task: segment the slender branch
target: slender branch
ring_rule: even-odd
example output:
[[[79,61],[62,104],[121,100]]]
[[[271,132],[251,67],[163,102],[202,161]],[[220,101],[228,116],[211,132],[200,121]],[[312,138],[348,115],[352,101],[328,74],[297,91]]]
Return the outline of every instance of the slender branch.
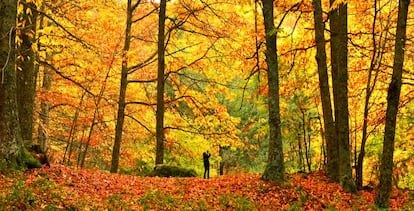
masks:
[[[130,74],[150,64],[151,64],[156,61],[155,58],[156,54],[157,56],[157,51],[155,52],[148,58],[142,62],[136,65],[129,67],[128,68],[128,74]]]
[[[75,39],[75,40],[79,42],[85,47],[89,48],[91,47],[96,48],[96,46],[94,46],[85,42],[85,41],[78,37],[68,30],[61,24],[52,17],[44,12],[37,9],[38,8],[32,7],[30,8],[33,10],[34,10],[40,14],[46,17],[50,20],[65,32],[71,37]]]
[[[229,132],[213,132],[207,133],[193,130],[189,130],[184,128],[175,127],[167,126],[168,127],[164,127],[164,129],[177,130],[182,131],[187,133],[203,135],[209,136],[226,135],[227,137],[228,133]]]
[[[281,26],[284,20],[288,14],[290,12],[295,10],[292,9],[299,9],[299,8],[302,3],[297,3],[293,5],[283,14],[282,18],[279,23],[277,27],[275,28],[278,29],[281,27]]]
[[[49,107],[49,111],[50,111],[58,107],[63,106],[67,106],[75,108],[77,108],[77,107],[71,104],[65,103],[60,103],[58,104],[52,105]]]
[[[198,62],[199,61],[200,61],[205,58],[209,51],[213,48],[214,44],[217,40],[213,42],[206,50],[202,56],[194,60],[190,63],[187,65],[181,67],[175,70],[176,71],[171,71],[167,73],[166,77],[167,79],[169,75],[173,73],[177,73],[182,70]]]
[[[155,133],[152,131],[146,126],[144,124],[134,117],[130,115],[126,114],[125,115],[125,116],[130,118],[131,119],[136,122],[146,130],[152,135],[155,136]]]
[[[128,102],[124,103],[127,105],[132,104],[138,105],[151,106],[155,106],[158,104],[154,103],[150,103],[139,101],[130,101],[132,102]],[[184,95],[179,97],[178,97],[172,100],[166,101],[165,100],[165,104],[169,104],[173,102],[178,101],[183,98],[192,98],[192,96]]]
[[[157,104],[155,103],[149,103],[138,101],[132,101],[130,102],[125,102],[125,105],[133,104],[138,105],[150,106],[154,106]]]
[[[135,20],[132,21],[132,23],[135,23],[140,21],[144,19],[152,14],[159,9],[157,8],[155,8],[148,13],[140,17]]]
[[[128,80],[128,83],[152,83],[157,81],[156,77],[155,79],[140,80],[139,79],[137,80]]]
[[[134,11],[138,6],[141,2],[141,0],[138,0],[133,6],[132,4],[131,11]]]
[[[60,76],[65,79],[70,81],[85,91],[85,92],[94,97],[96,97],[94,93],[93,93],[89,90],[83,85],[80,82],[76,81],[58,70],[56,67],[44,61],[40,61],[38,62],[49,67]]]
[[[402,82],[403,86],[404,85],[414,86],[414,83],[408,82]]]

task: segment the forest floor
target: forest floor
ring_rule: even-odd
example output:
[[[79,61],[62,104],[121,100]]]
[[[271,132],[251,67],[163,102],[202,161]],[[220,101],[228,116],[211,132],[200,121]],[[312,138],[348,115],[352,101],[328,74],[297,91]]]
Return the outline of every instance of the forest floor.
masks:
[[[283,185],[279,185],[261,180],[258,174],[243,174],[220,176],[208,179],[196,178],[174,178],[142,177],[114,174],[100,171],[79,169],[58,165],[30,170],[23,173],[14,173],[0,174],[0,210],[139,210],[376,210],[374,205],[375,191],[361,191],[356,195],[352,195],[342,190],[338,184],[332,182],[324,176],[323,172],[317,172],[310,174],[297,174],[289,175],[287,180]],[[414,210],[414,192],[392,191],[391,202],[392,210]]]

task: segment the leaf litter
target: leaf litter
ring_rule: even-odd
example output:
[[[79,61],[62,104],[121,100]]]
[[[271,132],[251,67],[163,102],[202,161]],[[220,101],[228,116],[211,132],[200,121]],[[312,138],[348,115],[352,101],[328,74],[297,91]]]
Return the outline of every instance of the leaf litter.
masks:
[[[50,208],[54,208],[78,210],[297,210],[322,210],[326,209],[349,210],[376,210],[374,205],[375,197],[375,191],[361,191],[357,194],[350,194],[344,191],[338,184],[333,182],[320,171],[307,174],[292,174],[287,176],[285,183],[279,184],[262,180],[259,174],[236,174],[214,177],[209,179],[195,178],[178,178],[142,177],[116,174],[95,170],[81,169],[60,165],[30,170],[19,176],[0,175],[0,200],[3,204],[0,208],[35,210]],[[412,192],[397,190],[393,190],[390,201],[393,210],[413,208]],[[23,186],[19,181],[25,181]]]

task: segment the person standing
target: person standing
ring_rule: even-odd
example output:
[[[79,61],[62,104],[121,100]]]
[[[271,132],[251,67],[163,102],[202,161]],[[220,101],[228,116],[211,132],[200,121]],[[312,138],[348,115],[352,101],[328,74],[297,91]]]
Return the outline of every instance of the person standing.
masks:
[[[208,150],[207,151],[203,153],[204,170],[204,179],[205,179],[207,175],[207,178],[209,178],[209,174],[210,164],[209,159],[211,155],[210,154]]]

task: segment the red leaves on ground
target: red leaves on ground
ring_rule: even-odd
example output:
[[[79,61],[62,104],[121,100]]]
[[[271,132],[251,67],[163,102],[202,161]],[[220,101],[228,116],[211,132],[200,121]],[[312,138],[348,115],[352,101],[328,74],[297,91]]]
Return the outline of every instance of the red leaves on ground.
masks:
[[[289,176],[287,182],[281,186],[273,183],[261,180],[258,174],[248,174],[230,175],[208,179],[194,178],[174,178],[138,177],[115,174],[91,170],[78,169],[57,165],[49,168],[35,169],[25,173],[25,183],[34,193],[40,208],[52,203],[59,208],[75,207],[79,209],[83,208],[106,209],[110,206],[121,209],[126,208],[133,210],[141,210],[145,208],[161,210],[203,209],[229,209],[270,210],[291,209],[295,207],[308,210],[319,210],[327,208],[335,208],[341,210],[356,209],[363,210],[374,210],[375,193],[362,191],[357,195],[352,195],[342,190],[338,184],[332,182],[324,176],[323,172],[317,172],[307,175],[294,174]],[[393,209],[398,209],[408,202],[408,193],[399,192],[395,191],[391,200]],[[0,187],[10,193],[14,183],[4,175],[0,175]],[[52,187],[48,186],[42,187],[37,183],[44,180],[50,181],[58,190],[44,190]],[[45,191],[53,192],[59,191],[58,200]]]

